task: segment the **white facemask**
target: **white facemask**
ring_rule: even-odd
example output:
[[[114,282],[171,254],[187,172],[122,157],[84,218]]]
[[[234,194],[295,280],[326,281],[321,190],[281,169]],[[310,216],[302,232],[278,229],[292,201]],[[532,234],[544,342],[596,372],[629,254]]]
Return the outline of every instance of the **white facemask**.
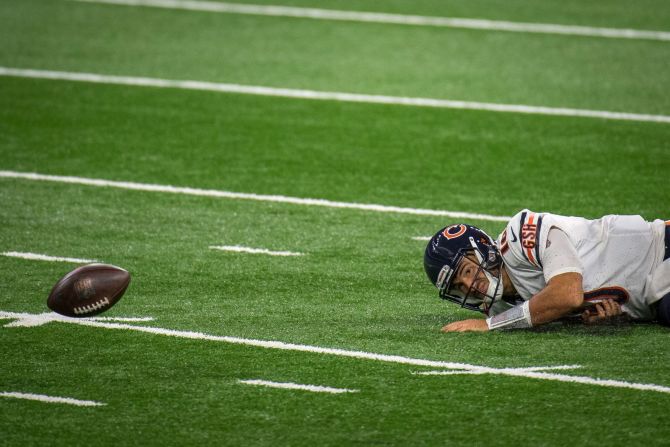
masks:
[[[489,282],[487,293],[488,296],[484,300],[491,300],[488,297],[493,297],[492,303],[493,302],[497,301],[502,298],[504,288],[503,283],[502,274],[499,275],[499,278],[497,278],[490,273],[484,269],[484,273]],[[491,303],[486,303],[489,307]]]
[[[504,289],[501,271],[497,278],[487,270],[485,268],[483,272],[488,281],[488,288],[486,294],[487,295],[484,299],[484,303],[486,307],[490,307],[492,303],[501,299],[502,298]],[[483,259],[473,238],[471,236],[470,239],[471,245],[475,248],[474,252],[481,266],[483,263]]]

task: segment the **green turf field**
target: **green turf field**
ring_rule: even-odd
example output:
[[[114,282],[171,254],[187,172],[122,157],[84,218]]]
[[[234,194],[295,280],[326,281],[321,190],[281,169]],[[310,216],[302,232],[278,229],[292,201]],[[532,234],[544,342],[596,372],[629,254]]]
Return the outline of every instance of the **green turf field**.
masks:
[[[393,207],[511,216],[522,208],[593,218],[606,214],[640,214],[647,219],[670,218],[670,123],[330,101],[0,76],[0,170],[18,174],[0,178],[0,253],[13,251],[102,261],[128,268],[133,278],[125,297],[104,317],[152,317],[148,322],[99,322],[89,326],[54,321],[28,327],[1,326],[48,310],[45,299],[54,283],[78,264],[0,257],[0,354],[0,445],[608,445],[667,445],[670,429],[664,419],[670,406],[670,331],[652,324],[587,326],[558,323],[532,331],[442,335],[441,326],[473,315],[441,301],[423,273],[423,238],[458,218],[148,191],[16,178],[26,173],[159,185]],[[341,92],[662,115],[670,115],[670,42],[287,18],[47,0],[0,1],[0,67]],[[670,31],[670,7],[663,1],[531,2],[456,1],[284,0],[286,6],[664,31]],[[335,394],[241,384],[250,379],[321,386],[353,391]],[[1,393],[29,393],[105,403],[92,407],[18,399]],[[226,245],[302,253],[287,257],[217,251],[208,247]],[[465,368],[494,368],[480,374],[422,375],[418,372],[454,370],[431,362],[463,363]],[[505,368],[531,368],[579,364],[576,369],[548,370],[538,378],[510,374]],[[595,379],[663,387],[661,391],[598,385]],[[503,220],[471,220],[494,236],[504,228]],[[583,384],[550,379],[549,374],[588,378]]]

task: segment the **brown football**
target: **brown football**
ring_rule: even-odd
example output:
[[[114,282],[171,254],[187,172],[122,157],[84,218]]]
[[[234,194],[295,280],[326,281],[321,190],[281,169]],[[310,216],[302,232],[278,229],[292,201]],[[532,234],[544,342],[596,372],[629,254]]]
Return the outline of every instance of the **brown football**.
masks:
[[[90,264],[77,268],[66,275],[55,284],[48,297],[47,306],[53,311],[69,317],[87,317],[99,314],[112,307],[124,294],[130,282],[130,274],[122,268],[105,264]]]

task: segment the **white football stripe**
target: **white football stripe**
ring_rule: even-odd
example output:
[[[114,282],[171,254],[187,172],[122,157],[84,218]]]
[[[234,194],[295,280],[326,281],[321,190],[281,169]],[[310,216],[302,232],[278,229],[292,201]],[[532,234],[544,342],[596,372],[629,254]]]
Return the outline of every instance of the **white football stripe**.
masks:
[[[417,237],[412,237],[413,240],[422,241],[429,241],[431,238],[431,236],[419,236]]]
[[[0,76],[6,76],[96,83],[206,91],[303,99],[409,106],[511,113],[591,118],[647,122],[670,123],[670,116],[596,110],[490,103],[455,100],[414,97],[400,97],[380,95],[346,93],[243,85],[189,80],[184,81],[153,78],[118,76],[97,74],[53,71],[0,67]]]
[[[56,403],[73,405],[78,406],[102,406],[107,405],[104,403],[86,400],[81,400],[65,397],[58,397],[38,394],[15,392],[0,392],[0,397],[4,397],[37,401],[49,403]]]
[[[262,380],[238,380],[238,382],[244,384],[269,387],[273,388],[301,390],[305,391],[336,394],[347,393],[354,393],[360,391],[353,389],[346,389],[327,387],[325,386],[309,385],[290,383],[275,382]]]
[[[211,197],[269,202],[287,203],[299,205],[364,210],[365,211],[449,217],[453,218],[505,222],[509,221],[509,217],[453,211],[407,208],[381,205],[328,201],[330,200],[300,198],[277,195],[261,195],[250,193],[240,193],[216,190],[206,190],[197,188],[129,182],[114,181],[68,176],[47,175],[34,173],[26,173],[10,171],[0,171],[0,178],[8,178],[39,181],[45,181],[101,187],[110,187],[131,190]]]
[[[83,264],[94,263],[100,262],[96,260],[75,258],[63,257],[58,257],[41,254],[21,252],[10,251],[1,253],[3,256],[19,258],[29,260],[35,260],[57,262],[82,263]]]
[[[274,256],[300,256],[304,255],[303,253],[286,251],[271,251],[266,249],[254,248],[239,246],[211,246],[208,248],[216,250],[244,253],[257,254],[264,254]]]
[[[283,6],[244,4],[188,0],[75,0],[82,2],[134,6],[142,6],[223,13],[329,20],[381,23],[420,26],[443,27],[470,29],[583,36],[609,38],[640,39],[670,41],[670,32],[566,25],[539,23],[530,23],[464,18],[457,18],[351,11]]]
[[[35,321],[42,321],[42,324],[53,322],[59,322],[99,328],[135,331],[158,335],[190,339],[204,340],[257,347],[261,348],[313,353],[407,365],[448,369],[459,371],[470,371],[476,374],[491,374],[530,378],[571,383],[577,383],[598,386],[650,391],[670,394],[670,387],[661,385],[637,383],[615,380],[537,372],[541,370],[566,368],[565,366],[547,367],[496,368],[462,363],[431,360],[392,355],[297,344],[274,341],[251,339],[229,336],[219,336],[198,332],[175,330],[156,327],[136,326],[127,324],[96,321],[88,318],[70,318],[53,313],[35,314],[0,311],[0,319],[11,319],[18,320],[14,326],[19,326],[21,321],[26,320],[33,326]],[[570,365],[569,369],[577,365]]]

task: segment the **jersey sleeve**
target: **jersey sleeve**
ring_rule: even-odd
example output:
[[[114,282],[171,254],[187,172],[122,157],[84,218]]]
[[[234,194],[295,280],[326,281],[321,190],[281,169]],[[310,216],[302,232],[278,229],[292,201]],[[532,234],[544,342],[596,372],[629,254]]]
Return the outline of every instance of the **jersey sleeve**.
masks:
[[[565,232],[558,217],[549,213],[538,213],[525,209],[516,214],[510,221],[497,242],[504,260],[509,267],[527,272],[534,271],[543,273],[546,283],[554,276],[562,273],[571,272],[582,273],[582,267],[576,249]]]
[[[542,272],[547,283],[555,276],[565,273],[573,272],[583,274],[583,268],[576,249],[564,231],[556,227],[550,227],[547,232],[547,239],[544,250],[540,250],[544,267]]]
[[[506,264],[513,268],[517,268],[527,271],[544,271],[544,261],[548,235],[551,228],[560,226],[552,214],[546,213],[537,213],[526,209],[519,212],[511,219],[496,242]]]

